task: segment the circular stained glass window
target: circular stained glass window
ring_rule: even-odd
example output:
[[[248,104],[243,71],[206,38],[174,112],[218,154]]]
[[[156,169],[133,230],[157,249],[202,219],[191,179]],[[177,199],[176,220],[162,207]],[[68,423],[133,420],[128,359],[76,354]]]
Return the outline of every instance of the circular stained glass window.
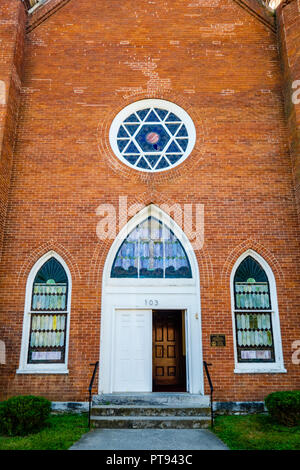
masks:
[[[183,109],[173,103],[163,100],[150,99],[136,102],[123,109],[115,118],[112,123],[109,135],[111,147],[116,155],[123,163],[140,171],[149,172],[156,172],[168,170],[182,163],[192,151],[195,144],[196,136],[195,127],[191,118]]]

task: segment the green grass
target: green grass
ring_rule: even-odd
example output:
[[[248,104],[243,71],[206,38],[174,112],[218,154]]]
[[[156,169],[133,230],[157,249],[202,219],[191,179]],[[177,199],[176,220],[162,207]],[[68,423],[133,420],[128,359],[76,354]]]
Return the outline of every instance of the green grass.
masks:
[[[219,438],[232,450],[300,450],[300,426],[292,427],[288,427],[276,424],[268,415],[262,414],[254,414],[256,415],[236,416],[216,416],[214,431]]]
[[[219,438],[232,450],[300,450],[300,426],[290,428],[276,424],[268,415],[260,414],[255,415],[237,416],[220,416],[216,417],[214,431]],[[51,415],[48,426],[40,432],[23,437],[12,437],[0,436],[0,450],[66,450],[85,433],[88,432],[87,423],[87,414],[67,414]]]
[[[48,426],[38,433],[29,435],[24,437],[12,437],[0,436],[0,450],[66,450],[84,434],[88,431],[87,424],[88,418],[86,413],[80,414],[71,414],[67,413],[63,414],[51,415]]]

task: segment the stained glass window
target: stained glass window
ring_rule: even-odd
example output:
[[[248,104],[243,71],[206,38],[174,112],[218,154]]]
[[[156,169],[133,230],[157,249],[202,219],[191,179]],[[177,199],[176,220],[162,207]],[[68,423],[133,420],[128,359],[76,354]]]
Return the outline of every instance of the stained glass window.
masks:
[[[65,356],[66,329],[67,319],[68,283],[67,275],[61,263],[56,258],[50,258],[41,268],[34,279],[31,303],[31,321],[28,356],[28,363],[59,363],[64,362]]]
[[[117,155],[126,164],[140,171],[156,172],[166,170],[178,165],[186,158],[193,148],[195,139],[195,129],[191,119],[184,110],[173,104],[162,100],[143,100],[140,106],[136,103],[127,107],[114,119],[110,132],[110,141],[113,149]]]
[[[234,277],[235,320],[238,358],[238,362],[274,362],[274,346],[272,324],[272,316],[270,290],[268,278],[264,270],[258,262],[249,255],[242,261],[237,270]]]
[[[265,272],[257,261],[250,256],[248,256],[240,265],[237,270],[234,278],[235,298],[235,305],[236,309],[255,309],[263,310],[271,308],[270,292],[268,279]]]
[[[185,251],[181,243],[170,229],[160,221],[152,217],[151,216],[135,228],[128,236],[122,244],[115,258],[111,273],[111,278],[191,278],[192,274],[189,261]]]

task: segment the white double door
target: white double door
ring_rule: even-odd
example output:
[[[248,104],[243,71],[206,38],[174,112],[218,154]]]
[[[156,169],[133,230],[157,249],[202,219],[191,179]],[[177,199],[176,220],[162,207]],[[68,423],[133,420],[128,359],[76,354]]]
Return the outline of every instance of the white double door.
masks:
[[[122,310],[115,310],[115,317],[113,363],[113,392],[152,392],[152,310],[136,310],[132,309]]]

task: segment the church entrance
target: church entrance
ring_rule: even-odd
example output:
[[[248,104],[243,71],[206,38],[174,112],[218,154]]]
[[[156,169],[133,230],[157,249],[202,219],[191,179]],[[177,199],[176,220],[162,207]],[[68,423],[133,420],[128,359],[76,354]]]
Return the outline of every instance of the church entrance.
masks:
[[[197,261],[194,252],[185,235],[169,216],[156,206],[149,205],[129,221],[112,245],[107,257],[103,273],[99,379],[99,394],[125,393],[186,392],[193,394],[204,394],[202,358],[202,344],[200,290],[200,285]],[[169,234],[166,239],[161,236],[162,232]]]
[[[186,392],[186,369],[185,364],[186,360],[185,345],[185,329],[183,313],[179,310],[155,310],[153,313],[153,339],[152,346],[153,386],[153,391],[176,392]]]
[[[186,392],[185,341],[185,314],[180,310],[157,310],[135,309],[116,309],[115,314],[115,323],[112,355],[113,359],[112,370],[112,392]]]

